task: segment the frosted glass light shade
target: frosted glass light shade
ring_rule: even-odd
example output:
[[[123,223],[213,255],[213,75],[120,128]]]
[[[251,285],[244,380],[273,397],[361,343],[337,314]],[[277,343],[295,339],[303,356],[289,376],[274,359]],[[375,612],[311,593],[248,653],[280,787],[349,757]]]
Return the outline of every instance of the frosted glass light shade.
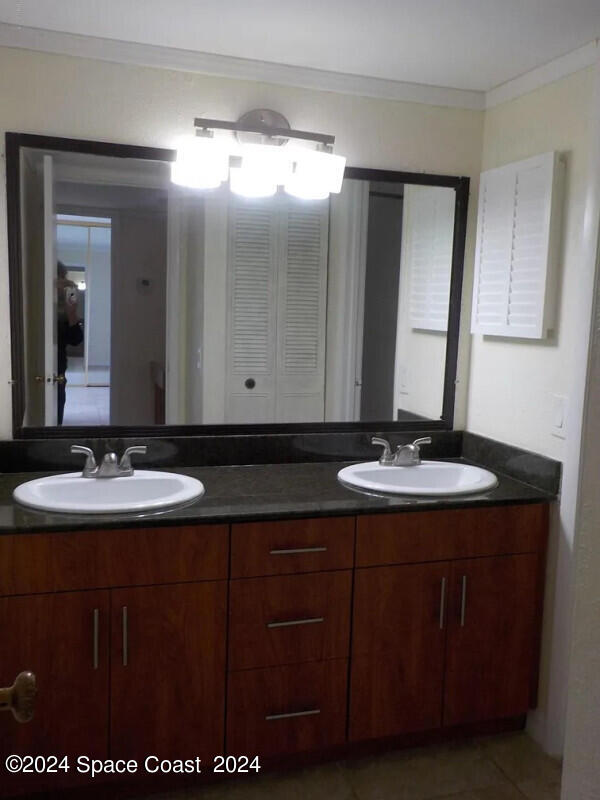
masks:
[[[171,182],[186,187],[198,189],[205,189],[216,188],[227,179],[229,168],[229,151],[220,140],[206,137],[189,137],[181,141],[177,149],[176,161],[171,164]]]
[[[298,198],[309,199],[326,199],[330,193],[339,193],[341,189],[346,161],[345,157],[326,152],[306,150],[296,155],[293,172],[289,176],[284,185],[285,192]]]
[[[241,151],[241,164],[237,166],[232,166],[230,172],[230,188],[233,193],[247,197],[255,198],[272,196],[277,190],[277,186],[284,183],[290,171],[290,165],[289,161],[279,147],[266,145],[245,145]]]
[[[275,194],[277,190],[277,181],[271,176],[256,169],[252,169],[248,167],[241,166],[239,167],[232,167],[230,171],[230,190],[235,194],[251,198],[269,197]]]

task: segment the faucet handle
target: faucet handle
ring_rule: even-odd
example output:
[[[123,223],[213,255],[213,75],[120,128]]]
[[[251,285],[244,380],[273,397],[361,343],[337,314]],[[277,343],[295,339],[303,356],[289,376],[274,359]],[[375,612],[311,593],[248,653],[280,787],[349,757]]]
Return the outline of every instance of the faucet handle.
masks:
[[[131,455],[135,453],[143,454],[147,454],[147,446],[133,446],[126,448],[121,458],[119,465],[119,469],[128,471],[133,469],[131,461]]]
[[[375,436],[371,438],[371,444],[373,445],[382,446],[384,449],[379,459],[379,463],[382,465],[389,465],[393,463],[394,456],[391,451],[391,447],[389,441],[383,438]]]
[[[412,443],[412,445],[418,447],[421,445],[427,444],[431,444],[432,442],[432,438],[430,437],[424,437],[416,439]]]
[[[70,452],[74,454],[79,453],[87,455],[83,471],[84,476],[96,470],[97,466],[93,450],[86,446],[75,444],[70,447]]]

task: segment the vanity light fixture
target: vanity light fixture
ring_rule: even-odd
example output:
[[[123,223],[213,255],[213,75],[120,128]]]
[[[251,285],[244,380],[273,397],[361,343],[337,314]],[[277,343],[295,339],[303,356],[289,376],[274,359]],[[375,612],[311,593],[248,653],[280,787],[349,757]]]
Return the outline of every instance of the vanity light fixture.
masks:
[[[196,136],[187,138],[181,142],[171,169],[171,179],[174,183],[196,189],[218,188],[229,176],[231,192],[248,197],[266,197],[274,195],[280,185],[289,194],[302,199],[325,199],[332,193],[337,193],[341,190],[346,158],[333,153],[334,136],[291,129],[288,120],[277,112],[266,109],[256,109],[245,114],[236,122],[199,118],[195,119]],[[215,130],[234,132],[236,139],[215,136]],[[289,140],[300,142],[305,146],[288,145]]]

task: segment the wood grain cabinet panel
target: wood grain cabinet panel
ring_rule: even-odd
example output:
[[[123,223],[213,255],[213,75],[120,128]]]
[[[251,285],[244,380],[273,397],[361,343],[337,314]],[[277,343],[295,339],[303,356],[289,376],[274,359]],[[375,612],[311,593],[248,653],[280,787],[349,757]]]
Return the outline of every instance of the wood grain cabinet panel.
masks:
[[[443,722],[447,726],[518,715],[526,712],[530,704],[531,677],[536,668],[537,657],[538,599],[537,595],[539,560],[536,554],[519,555],[458,561],[452,565]]]
[[[229,634],[229,670],[236,670],[334,658],[348,658],[349,642],[352,571],[347,571],[237,580],[230,583]]]
[[[24,724],[18,724],[10,713],[0,714],[0,761],[3,765],[7,754],[70,757],[71,769],[68,773],[9,775],[2,765],[0,796],[55,788],[85,782],[85,776],[78,775],[73,766],[77,755],[87,755],[94,758],[106,758],[108,743],[109,659],[109,592],[96,591],[6,598],[0,599],[0,686],[10,686],[19,672],[29,670],[36,675],[38,691],[33,720]]]
[[[330,517],[280,521],[233,524],[232,529],[231,554],[231,576],[235,578],[322,571],[337,569],[347,569],[353,567],[355,517]]]
[[[355,583],[350,696],[350,740],[355,741],[435,728],[441,725],[445,641],[447,620],[447,595],[451,564],[443,563],[360,569],[356,571]]]
[[[548,504],[531,504],[433,511],[420,511],[397,514],[366,515],[357,518],[356,565],[360,567],[399,563],[411,563],[541,551],[545,546],[548,523]]]
[[[191,526],[121,530],[117,529],[76,532],[8,535],[0,537],[0,595],[23,594],[121,586],[144,585],[227,578],[228,568],[228,525],[201,525]]]
[[[265,757],[280,756],[305,751],[314,751],[345,742],[348,660],[343,659],[237,672],[229,675],[227,729],[227,752],[235,755],[244,754]]]
[[[226,582],[199,583],[112,590],[111,595],[112,612],[110,757],[142,759],[151,754],[164,758],[199,758],[212,764],[212,757],[222,752],[224,743]]]

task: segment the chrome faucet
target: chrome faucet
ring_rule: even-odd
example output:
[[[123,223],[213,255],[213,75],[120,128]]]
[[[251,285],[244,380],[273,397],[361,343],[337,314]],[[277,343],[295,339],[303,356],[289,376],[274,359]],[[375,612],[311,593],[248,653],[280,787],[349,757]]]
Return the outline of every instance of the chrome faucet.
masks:
[[[389,441],[380,437],[372,437],[371,442],[372,445],[382,446],[384,449],[379,459],[379,464],[383,466],[392,466],[394,462],[394,455],[391,451],[391,447]]]
[[[384,450],[379,460],[379,464],[383,466],[416,466],[421,463],[420,452],[420,445],[427,444],[431,444],[432,440],[430,436],[417,439],[409,444],[399,445],[394,453],[392,453],[390,443],[385,439],[378,437],[373,437],[370,442],[374,445],[384,446]]]
[[[420,452],[420,446],[426,444],[431,444],[432,440],[431,437],[423,437],[416,440],[409,444],[398,446],[394,458],[394,466],[416,466],[421,463]]]
[[[133,446],[126,448],[119,462],[116,453],[111,451],[106,453],[100,465],[97,464],[94,454],[91,448],[81,445],[71,445],[71,453],[81,453],[86,455],[86,460],[82,473],[82,477],[87,478],[108,478],[132,476],[134,471],[131,461],[131,454],[136,453],[144,454],[148,451],[146,446]]]

